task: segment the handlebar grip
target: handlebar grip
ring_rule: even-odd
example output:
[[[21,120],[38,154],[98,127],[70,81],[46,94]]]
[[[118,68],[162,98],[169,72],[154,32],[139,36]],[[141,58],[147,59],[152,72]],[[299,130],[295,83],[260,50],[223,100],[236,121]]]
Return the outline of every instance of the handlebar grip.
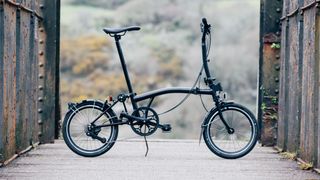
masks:
[[[202,18],[202,23],[206,26],[208,26],[206,18]]]

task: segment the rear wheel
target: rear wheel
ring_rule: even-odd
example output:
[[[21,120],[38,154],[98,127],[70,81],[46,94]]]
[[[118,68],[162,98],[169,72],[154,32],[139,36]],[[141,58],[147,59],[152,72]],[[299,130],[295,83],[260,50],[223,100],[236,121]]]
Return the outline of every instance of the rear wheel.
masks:
[[[258,131],[258,127],[257,122],[252,113],[246,108],[240,105],[232,103],[223,105],[221,109],[222,115],[225,120],[230,127],[233,131],[229,132],[223,123],[220,117],[217,109],[210,111],[204,122],[204,129],[203,134],[205,142],[209,149],[214,153],[219,156],[223,158],[230,159],[234,159],[239,158],[247,154],[252,150],[255,145],[257,141]]]
[[[91,122],[103,112],[103,104],[99,101],[84,101],[81,103],[72,105],[69,111],[66,115],[64,120],[62,129],[63,135],[64,140],[69,148],[74,152],[82,156],[89,157],[93,157],[98,156],[106,152],[111,149],[115,142],[117,138],[118,132],[118,126],[101,127],[101,128],[95,126],[99,125],[115,123],[114,122],[117,118],[114,112],[110,109],[97,120],[92,127]]]

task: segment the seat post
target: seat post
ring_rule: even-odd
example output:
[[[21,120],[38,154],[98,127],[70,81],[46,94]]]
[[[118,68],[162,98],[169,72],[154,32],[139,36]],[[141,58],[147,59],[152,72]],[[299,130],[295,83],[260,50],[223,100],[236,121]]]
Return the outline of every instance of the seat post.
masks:
[[[129,75],[126,65],[125,61],[120,44],[120,42],[121,36],[116,34],[114,36],[118,53],[119,55],[120,60],[123,71],[127,85],[129,93],[130,93],[130,99],[132,103],[134,109],[137,109],[137,105],[135,101],[134,100],[134,96],[135,96],[133,91],[132,86]]]

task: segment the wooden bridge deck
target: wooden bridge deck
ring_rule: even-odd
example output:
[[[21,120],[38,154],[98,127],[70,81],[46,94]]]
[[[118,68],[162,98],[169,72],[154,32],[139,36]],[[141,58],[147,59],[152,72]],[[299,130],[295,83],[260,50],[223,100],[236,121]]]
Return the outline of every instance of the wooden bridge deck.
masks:
[[[59,140],[52,144],[48,144],[42,145],[15,160],[5,167],[0,168],[0,179],[85,179],[113,179],[117,180],[134,179],[140,180],[149,179],[179,179],[188,180],[199,179],[203,180],[210,179],[271,179],[320,179],[320,175],[315,172],[300,170],[296,162],[290,160],[284,159],[271,148],[263,147],[257,145],[253,151],[245,157],[237,160],[226,160],[218,157],[211,153],[203,143],[199,146],[197,141],[191,140],[150,140],[149,143],[150,150],[148,156],[144,158],[145,149],[145,145],[143,141],[139,140],[133,140],[125,142],[117,142],[113,148],[108,153],[96,158],[84,158],[77,155],[69,150],[63,141]]]

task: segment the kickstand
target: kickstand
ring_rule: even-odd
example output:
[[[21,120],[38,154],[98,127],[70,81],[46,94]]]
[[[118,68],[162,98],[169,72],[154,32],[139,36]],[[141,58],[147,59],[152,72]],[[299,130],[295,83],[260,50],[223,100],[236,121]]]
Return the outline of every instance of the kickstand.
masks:
[[[145,135],[144,138],[146,146],[146,151],[145,156],[146,158],[149,150],[148,143]]]

